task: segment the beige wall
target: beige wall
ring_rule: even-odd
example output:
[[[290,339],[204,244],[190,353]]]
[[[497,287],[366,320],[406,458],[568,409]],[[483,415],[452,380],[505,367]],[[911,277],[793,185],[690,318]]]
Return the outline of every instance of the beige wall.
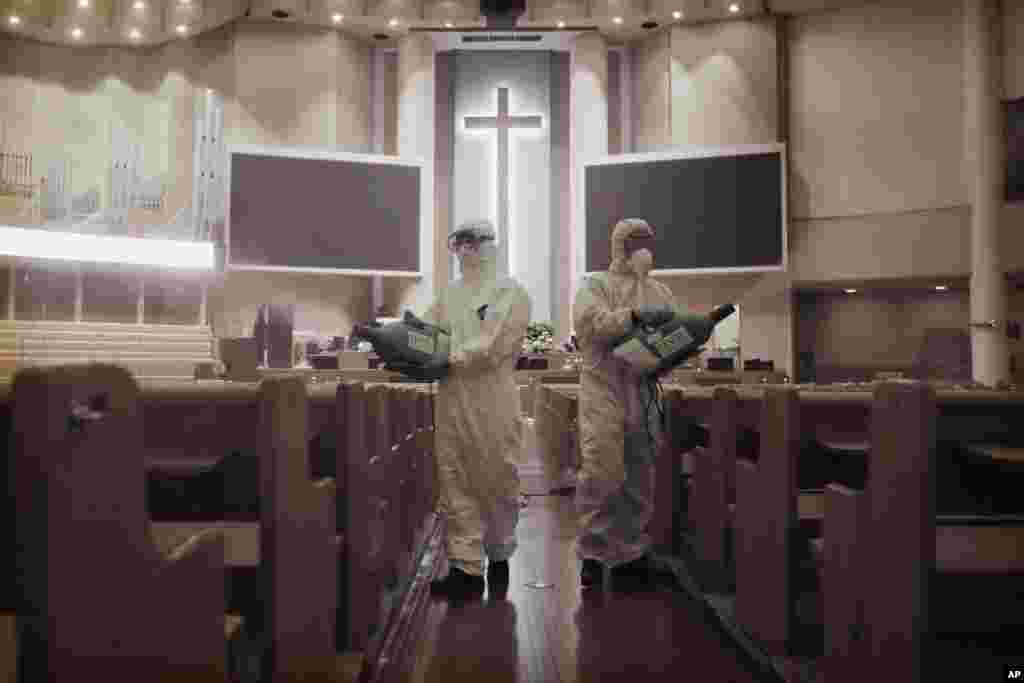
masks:
[[[72,190],[77,193],[96,187],[100,192],[102,206],[106,199],[112,121],[123,125],[143,144],[144,173],[164,177],[168,189],[164,211],[146,217],[154,223],[166,219],[191,202],[193,117],[198,95],[211,87],[225,98],[225,140],[230,143],[330,147],[363,151],[369,143],[369,51],[363,44],[333,31],[267,23],[243,22],[158,48],[142,50],[118,48],[73,48],[0,38],[0,117],[5,151],[33,153],[33,176],[44,175],[49,161],[63,154],[73,161]],[[210,289],[209,316],[217,336],[249,334],[258,304],[291,303],[297,306],[296,327],[340,335],[369,314],[369,279],[352,277],[233,272],[217,278]],[[0,201],[0,223],[27,220],[28,202]],[[109,310],[110,319],[121,319],[124,305]]]
[[[671,32],[666,30],[636,44],[632,48],[633,96],[633,111],[635,151],[642,152],[660,148],[671,143],[672,129],[671,104],[670,55]]]
[[[712,23],[674,27],[671,32],[671,141],[673,145],[729,145],[771,143],[778,141],[778,72],[776,20],[768,19],[749,22]]]
[[[906,0],[874,3],[786,19],[781,31],[773,33],[768,22],[737,22],[673,28],[668,46],[658,35],[637,48],[637,87],[657,87],[660,69],[669,69],[671,143],[675,145],[785,141],[789,151],[789,273],[785,275],[673,278],[666,281],[685,304],[701,310],[729,299],[741,303],[741,355],[772,358],[778,367],[793,344],[792,283],[969,274],[969,204],[963,169],[962,31],[959,0]],[[1005,85],[1008,96],[1024,96],[1024,0],[1004,0]],[[1024,270],[1024,207],[1006,207],[1002,249],[1005,270]],[[665,123],[665,107],[659,93],[645,93],[636,99],[637,140],[656,140]],[[774,54],[770,45],[783,40]]]
[[[970,209],[964,172],[963,43],[959,0],[905,0],[899,3],[881,3],[792,19],[789,26],[790,230],[792,275],[796,282],[888,277],[924,277],[951,274],[966,275],[970,270]],[[1019,65],[1024,57],[1020,19],[1024,17],[1021,0],[1004,1],[1004,81],[1008,93],[1024,93]],[[1024,242],[1021,237],[1022,208],[1006,207],[1002,233],[1005,270],[1024,268]]]
[[[969,320],[969,293],[965,288],[943,292],[894,290],[848,295],[840,294],[820,294],[803,297],[799,310],[799,350],[814,350],[817,363],[842,365],[911,364],[927,330],[934,328],[958,328],[966,331]],[[1010,318],[1020,320],[1024,315],[1024,290],[1018,289],[1012,292],[1008,300]],[[1024,360],[1024,340],[1010,340],[1011,352]],[[898,330],[898,334],[880,334],[879,330]]]
[[[1002,0],[1004,19],[1003,43],[1005,92],[1007,99],[1012,99],[1024,97],[1024,0]]]
[[[789,27],[789,79],[791,166],[790,214],[794,219],[879,214],[961,206],[968,200],[962,170],[963,92],[961,80],[963,56],[960,0],[916,0],[912,2],[886,3],[794,18]]]

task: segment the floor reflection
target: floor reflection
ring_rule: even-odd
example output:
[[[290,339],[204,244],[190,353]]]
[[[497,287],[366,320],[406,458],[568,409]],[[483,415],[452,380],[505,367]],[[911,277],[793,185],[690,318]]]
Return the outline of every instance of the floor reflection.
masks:
[[[455,605],[437,599],[429,609],[411,681],[478,681],[546,683],[585,683],[600,681],[752,681],[756,678],[741,666],[734,649],[703,621],[703,612],[684,594],[664,586],[648,591],[621,592],[612,584],[581,596],[575,547],[575,521],[571,497],[531,497],[529,506],[522,510],[519,531],[520,548],[511,561],[508,593]]]

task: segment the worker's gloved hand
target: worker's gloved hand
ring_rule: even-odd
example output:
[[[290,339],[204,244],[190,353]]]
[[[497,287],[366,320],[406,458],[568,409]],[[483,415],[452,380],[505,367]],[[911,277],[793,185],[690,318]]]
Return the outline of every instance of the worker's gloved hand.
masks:
[[[649,327],[656,327],[664,324],[672,320],[675,316],[673,309],[667,305],[648,305],[637,308],[632,311],[632,321],[635,326],[643,325]]]
[[[434,354],[429,361],[421,365],[395,361],[386,364],[386,369],[399,372],[404,375],[413,379],[425,381],[432,381],[444,379],[449,374],[450,364],[447,354]]]

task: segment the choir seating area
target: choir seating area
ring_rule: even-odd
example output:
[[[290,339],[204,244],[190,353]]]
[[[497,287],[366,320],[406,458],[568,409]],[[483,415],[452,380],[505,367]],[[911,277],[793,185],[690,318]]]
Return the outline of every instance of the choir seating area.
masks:
[[[28,321],[0,321],[0,377],[9,380],[20,367],[66,364],[83,360],[116,364],[129,370],[137,377],[158,380],[193,379],[196,365],[214,361],[214,339],[208,326],[161,324],[136,324],[92,322]]]

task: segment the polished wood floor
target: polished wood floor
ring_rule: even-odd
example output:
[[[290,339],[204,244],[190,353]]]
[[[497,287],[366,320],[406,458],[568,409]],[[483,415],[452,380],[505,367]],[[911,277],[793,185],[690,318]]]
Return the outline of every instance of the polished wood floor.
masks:
[[[761,681],[752,664],[711,625],[705,621],[702,608],[682,592],[666,585],[647,592],[622,592],[609,588],[582,597],[574,548],[575,522],[571,497],[531,496],[522,513],[519,529],[520,548],[511,562],[510,585],[505,597],[485,594],[483,599],[460,604],[434,599],[427,610],[411,670],[410,683],[481,681],[492,683],[582,683],[594,681],[626,681],[631,683],[704,681],[713,682]]]

